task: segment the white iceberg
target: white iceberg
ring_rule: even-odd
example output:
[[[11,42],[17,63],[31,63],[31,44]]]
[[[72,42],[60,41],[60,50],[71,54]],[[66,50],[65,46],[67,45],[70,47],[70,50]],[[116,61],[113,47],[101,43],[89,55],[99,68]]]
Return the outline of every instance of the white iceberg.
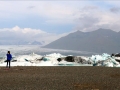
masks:
[[[69,62],[65,60],[65,56],[66,57],[68,56],[62,55],[59,53],[53,53],[45,55],[41,56],[43,55],[39,55],[37,54],[33,53],[28,55],[23,55],[15,56],[11,62],[11,66],[98,66],[113,67],[120,67],[120,63],[115,60],[116,57],[112,56],[106,53],[104,53],[101,55],[92,55],[91,57],[81,56],[75,56],[74,58],[74,62]],[[7,59],[6,58],[2,58],[0,62],[0,66],[6,66],[6,62],[3,62]],[[56,60],[59,58],[64,58],[60,61]],[[79,60],[82,60],[83,63],[79,62]],[[88,63],[89,61],[89,65]]]

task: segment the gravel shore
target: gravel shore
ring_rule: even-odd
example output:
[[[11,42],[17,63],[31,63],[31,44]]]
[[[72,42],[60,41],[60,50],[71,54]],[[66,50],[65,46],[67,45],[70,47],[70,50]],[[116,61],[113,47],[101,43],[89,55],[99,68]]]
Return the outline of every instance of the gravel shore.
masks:
[[[81,66],[55,66],[35,67],[23,67],[17,66],[19,67],[12,67],[9,69],[8,69],[4,67],[0,67],[0,90],[120,90],[120,68],[110,67],[99,67]]]

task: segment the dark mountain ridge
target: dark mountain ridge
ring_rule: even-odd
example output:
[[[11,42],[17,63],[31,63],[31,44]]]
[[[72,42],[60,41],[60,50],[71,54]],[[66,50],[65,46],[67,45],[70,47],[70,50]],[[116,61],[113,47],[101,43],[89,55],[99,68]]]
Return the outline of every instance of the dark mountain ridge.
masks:
[[[109,29],[103,29],[101,28],[95,31],[89,32],[85,32],[77,31],[61,38],[55,41],[54,41],[47,45],[42,48],[46,48],[61,49],[70,50],[85,51],[99,53],[107,53],[111,54],[112,53],[116,53],[120,52],[120,32],[116,32]]]

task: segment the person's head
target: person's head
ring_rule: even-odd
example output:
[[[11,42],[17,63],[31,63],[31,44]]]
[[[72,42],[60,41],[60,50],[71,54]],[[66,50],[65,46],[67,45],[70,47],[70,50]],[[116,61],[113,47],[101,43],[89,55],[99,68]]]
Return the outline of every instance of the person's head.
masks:
[[[8,51],[8,54],[10,54],[10,51]]]

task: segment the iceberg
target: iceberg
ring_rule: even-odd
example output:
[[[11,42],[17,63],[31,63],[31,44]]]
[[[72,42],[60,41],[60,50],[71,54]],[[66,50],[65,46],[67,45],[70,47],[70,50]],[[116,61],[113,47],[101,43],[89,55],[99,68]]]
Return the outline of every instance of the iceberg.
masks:
[[[120,67],[120,63],[117,61],[116,61],[116,57],[114,56],[112,56],[106,53],[104,53],[101,55],[93,55],[88,57],[86,56],[76,56],[70,55],[66,56],[59,53],[54,53],[43,55],[36,54],[34,53],[30,53],[32,54],[24,55],[20,55],[14,56],[14,57],[11,61],[11,66],[97,66],[112,67]],[[4,56],[1,60],[0,58],[0,66],[6,66],[6,61],[5,63],[6,58]],[[117,57],[117,59],[119,59],[120,61],[120,58]],[[73,60],[68,60],[68,59],[72,59]]]
[[[115,67],[120,64],[120,63],[115,60],[115,57],[110,55],[106,53],[101,54],[103,55],[92,55],[92,57],[90,59],[94,62],[93,65],[96,66],[102,66],[111,67]]]

